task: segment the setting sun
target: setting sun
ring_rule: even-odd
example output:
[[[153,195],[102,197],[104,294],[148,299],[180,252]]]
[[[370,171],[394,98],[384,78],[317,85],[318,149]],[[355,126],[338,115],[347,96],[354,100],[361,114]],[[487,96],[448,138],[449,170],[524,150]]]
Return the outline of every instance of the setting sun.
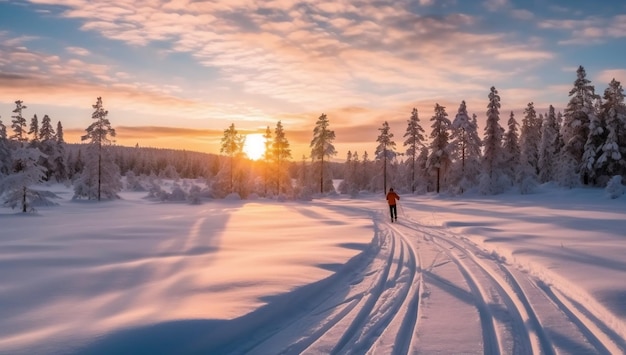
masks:
[[[252,160],[256,160],[260,159],[263,155],[265,151],[265,139],[262,134],[247,134],[245,140],[243,150],[246,155]]]

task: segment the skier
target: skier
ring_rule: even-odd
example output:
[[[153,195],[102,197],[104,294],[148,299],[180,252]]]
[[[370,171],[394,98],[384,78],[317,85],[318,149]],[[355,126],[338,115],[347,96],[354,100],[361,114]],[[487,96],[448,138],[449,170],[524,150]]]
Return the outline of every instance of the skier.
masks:
[[[400,200],[400,196],[396,193],[394,192],[393,188],[390,188],[389,191],[386,196],[387,201],[389,205],[391,217],[391,221],[392,223],[395,219],[397,222],[397,215],[396,200]]]

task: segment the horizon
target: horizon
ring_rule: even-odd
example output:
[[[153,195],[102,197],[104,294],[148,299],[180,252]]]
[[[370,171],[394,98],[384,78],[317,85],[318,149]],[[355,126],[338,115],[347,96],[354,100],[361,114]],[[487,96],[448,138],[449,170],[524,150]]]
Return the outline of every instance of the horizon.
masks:
[[[379,127],[388,120],[399,152],[403,152],[402,138],[413,107],[418,108],[421,125],[428,133],[434,106],[439,102],[452,120],[462,99],[466,101],[469,113],[478,115],[479,135],[483,133],[489,87],[495,86],[501,97],[500,123],[503,127],[512,110],[520,123],[527,102],[534,102],[537,113],[545,113],[551,104],[560,112],[566,106],[579,64],[583,66],[597,93],[601,96],[611,79],[626,82],[626,67],[621,59],[626,53],[626,5],[618,1],[572,5],[566,1],[535,2],[496,0],[467,3],[433,0],[376,2],[364,1],[355,6],[350,2],[304,1],[289,3],[275,2],[261,5],[243,2],[191,3],[186,0],[140,5],[139,12],[134,2],[94,3],[85,0],[65,1],[46,0],[0,1],[0,118],[9,128],[15,100],[25,101],[24,118],[50,116],[53,122],[62,121],[67,143],[78,143],[90,121],[92,106],[100,95],[120,145],[187,150],[218,154],[223,131],[233,122],[241,135],[261,133],[281,120],[292,150],[293,162],[308,154],[314,123],[325,112],[337,137],[334,143],[338,153],[332,160],[343,161],[348,150],[374,154]]]

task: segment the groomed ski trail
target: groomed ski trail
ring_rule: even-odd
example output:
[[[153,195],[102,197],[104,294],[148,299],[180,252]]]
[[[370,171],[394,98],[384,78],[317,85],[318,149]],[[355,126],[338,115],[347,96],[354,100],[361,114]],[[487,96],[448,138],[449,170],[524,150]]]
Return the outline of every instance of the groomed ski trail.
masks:
[[[280,302],[271,302],[253,318],[258,320],[250,336],[245,338],[234,336],[235,343],[226,339],[224,345],[214,350],[221,352],[253,354],[404,354],[425,353],[546,354],[611,354],[624,353],[626,348],[624,340],[583,305],[549,285],[505,262],[461,236],[439,226],[428,226],[410,218],[410,211],[403,211],[400,221],[389,223],[385,210],[373,211],[374,235],[370,246],[325,280],[307,286],[281,298]],[[340,209],[326,204],[335,214]]]

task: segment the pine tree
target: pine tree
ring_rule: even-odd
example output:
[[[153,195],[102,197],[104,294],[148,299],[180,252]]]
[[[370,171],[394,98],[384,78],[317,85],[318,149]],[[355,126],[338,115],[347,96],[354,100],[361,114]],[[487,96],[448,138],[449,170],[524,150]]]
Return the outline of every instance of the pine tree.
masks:
[[[39,141],[38,147],[46,157],[38,163],[45,168],[46,174],[45,180],[49,181],[51,177],[56,171],[55,161],[61,153],[59,150],[59,145],[56,141],[55,133],[48,115],[44,115],[41,122],[41,126],[38,134],[33,139],[34,142]],[[31,132],[33,127],[31,123]]]
[[[15,101],[16,107],[12,112],[16,115],[10,116],[13,118],[11,127],[14,133],[10,138],[14,139],[19,142],[27,142],[28,140],[26,129],[27,125],[26,120],[22,115],[22,111],[28,107],[23,105],[23,101],[18,100]]]
[[[396,155],[395,149],[396,145],[393,139],[394,134],[390,132],[389,122],[385,121],[382,126],[382,127],[378,129],[380,133],[376,140],[379,144],[376,148],[375,155],[377,161],[382,162],[383,167],[383,171],[382,175],[383,179],[383,190],[386,194],[387,188],[387,177],[388,162],[391,162],[395,159]]]
[[[265,132],[263,136],[264,140],[265,150],[263,156],[263,175],[264,191],[264,195],[267,196],[268,191],[269,177],[269,173],[271,161],[272,143],[273,142],[272,137],[272,131],[268,125]]]
[[[224,135],[222,139],[221,153],[226,153],[229,157],[229,175],[230,185],[229,183],[230,192],[233,193],[234,191],[234,159],[243,152],[243,148],[244,138],[239,134],[235,127],[234,123],[231,124],[228,129],[224,130]]]
[[[538,175],[539,148],[539,144],[541,137],[541,119],[537,117],[537,114],[533,102],[529,102],[524,112],[525,115],[522,124],[520,138],[520,150],[521,164],[528,164],[535,175]]]
[[[559,153],[559,144],[557,116],[556,116],[554,107],[550,105],[548,113],[542,126],[542,130],[541,139],[539,147],[539,181],[543,183],[553,181],[556,177],[556,159]]]
[[[507,123],[508,129],[503,140],[504,158],[505,156],[504,169],[512,182],[515,177],[516,170],[519,165],[521,152],[519,141],[518,130],[519,125],[516,119],[513,111],[511,111],[509,119]]]
[[[502,192],[505,185],[502,180],[504,173],[502,167],[503,162],[505,158],[502,146],[502,141],[504,130],[499,123],[500,97],[495,87],[491,87],[489,97],[488,109],[486,113],[487,117],[484,137],[483,142],[484,148],[484,152],[482,160],[482,175],[480,185],[481,191],[486,194],[494,194]]]
[[[451,155],[454,161],[452,174],[453,178],[453,183],[458,192],[462,193],[475,184],[478,173],[478,165],[480,156],[481,142],[477,130],[476,115],[471,120],[468,114],[465,101],[462,101],[451,126],[450,145],[452,151]]]
[[[595,185],[598,177],[596,169],[598,159],[601,153],[602,146],[606,136],[605,126],[601,117],[595,113],[589,115],[588,131],[588,135],[584,145],[583,154],[580,165],[580,175],[582,175],[587,183]],[[599,108],[601,99],[597,97],[597,105]]]
[[[583,67],[579,66],[577,73],[577,78],[574,83],[574,87],[569,91],[570,100],[564,112],[564,118],[562,132],[564,145],[563,154],[568,154],[570,157],[563,157],[559,159],[560,163],[559,169],[563,172],[568,171],[574,171],[583,181],[586,185],[588,182],[588,176],[581,172],[581,167],[585,144],[589,135],[589,131],[590,115],[594,115],[594,107],[593,102],[597,98],[594,87],[586,77],[586,73]],[[562,183],[569,185],[572,180],[566,177],[561,173],[563,179]],[[562,165],[565,164],[572,164],[575,166],[567,167]]]
[[[445,107],[441,106],[437,103],[434,109],[435,115],[429,120],[433,122],[431,126],[432,130],[430,136],[431,140],[430,149],[430,155],[428,159],[428,168],[436,172],[436,192],[440,193],[442,175],[444,175],[451,161],[449,146],[450,127],[451,123],[445,110]]]
[[[284,164],[291,158],[291,151],[289,147],[290,146],[285,134],[281,121],[278,121],[274,133],[274,140],[272,146],[272,159],[276,169],[275,173],[277,194],[280,194],[283,189],[281,189],[281,181],[289,179],[286,173]]]
[[[0,119],[0,179],[5,175],[9,174],[11,170],[11,151],[8,138],[7,137],[7,132],[6,127]],[[2,190],[0,190],[0,195],[2,194]]]
[[[74,191],[74,198],[101,199],[110,199],[117,198],[117,194],[121,189],[122,186],[119,168],[115,163],[108,148],[112,143],[111,137],[115,137],[116,133],[107,117],[108,111],[104,109],[101,97],[98,97],[96,104],[92,105],[93,110],[92,117],[93,121],[86,129],[86,134],[81,137],[81,141],[88,141],[87,152],[84,163],[85,165],[80,176],[75,184]]]
[[[58,143],[65,143],[64,138],[63,127],[61,121],[58,121],[57,125],[56,138]]]
[[[326,114],[322,114],[316,123],[313,133],[313,138],[310,144],[311,152],[311,157],[314,161],[319,159],[320,163],[320,193],[325,193],[324,182],[325,178],[324,171],[324,158],[336,155],[336,150],[332,143],[335,138],[335,132],[329,129],[329,121]],[[327,183],[327,189],[332,189],[332,183],[329,187]]]
[[[32,136],[31,141],[31,142],[35,143],[39,142],[39,123],[37,115],[36,114],[31,118],[30,127],[28,133]]]
[[[599,174],[603,176],[605,180],[617,175],[626,176],[626,106],[624,102],[624,93],[620,82],[613,79],[604,93],[604,102],[601,107],[600,115],[603,119],[607,131],[603,142],[601,142],[599,151],[600,155],[596,163]]]
[[[416,159],[419,153],[419,148],[423,147],[425,140],[424,135],[425,131],[421,126],[419,122],[418,112],[416,108],[413,108],[411,116],[407,123],[408,123],[406,131],[403,137],[407,139],[404,142],[404,146],[408,147],[405,154],[410,157],[411,167],[411,192],[415,194],[416,186],[415,188],[416,170]]]

